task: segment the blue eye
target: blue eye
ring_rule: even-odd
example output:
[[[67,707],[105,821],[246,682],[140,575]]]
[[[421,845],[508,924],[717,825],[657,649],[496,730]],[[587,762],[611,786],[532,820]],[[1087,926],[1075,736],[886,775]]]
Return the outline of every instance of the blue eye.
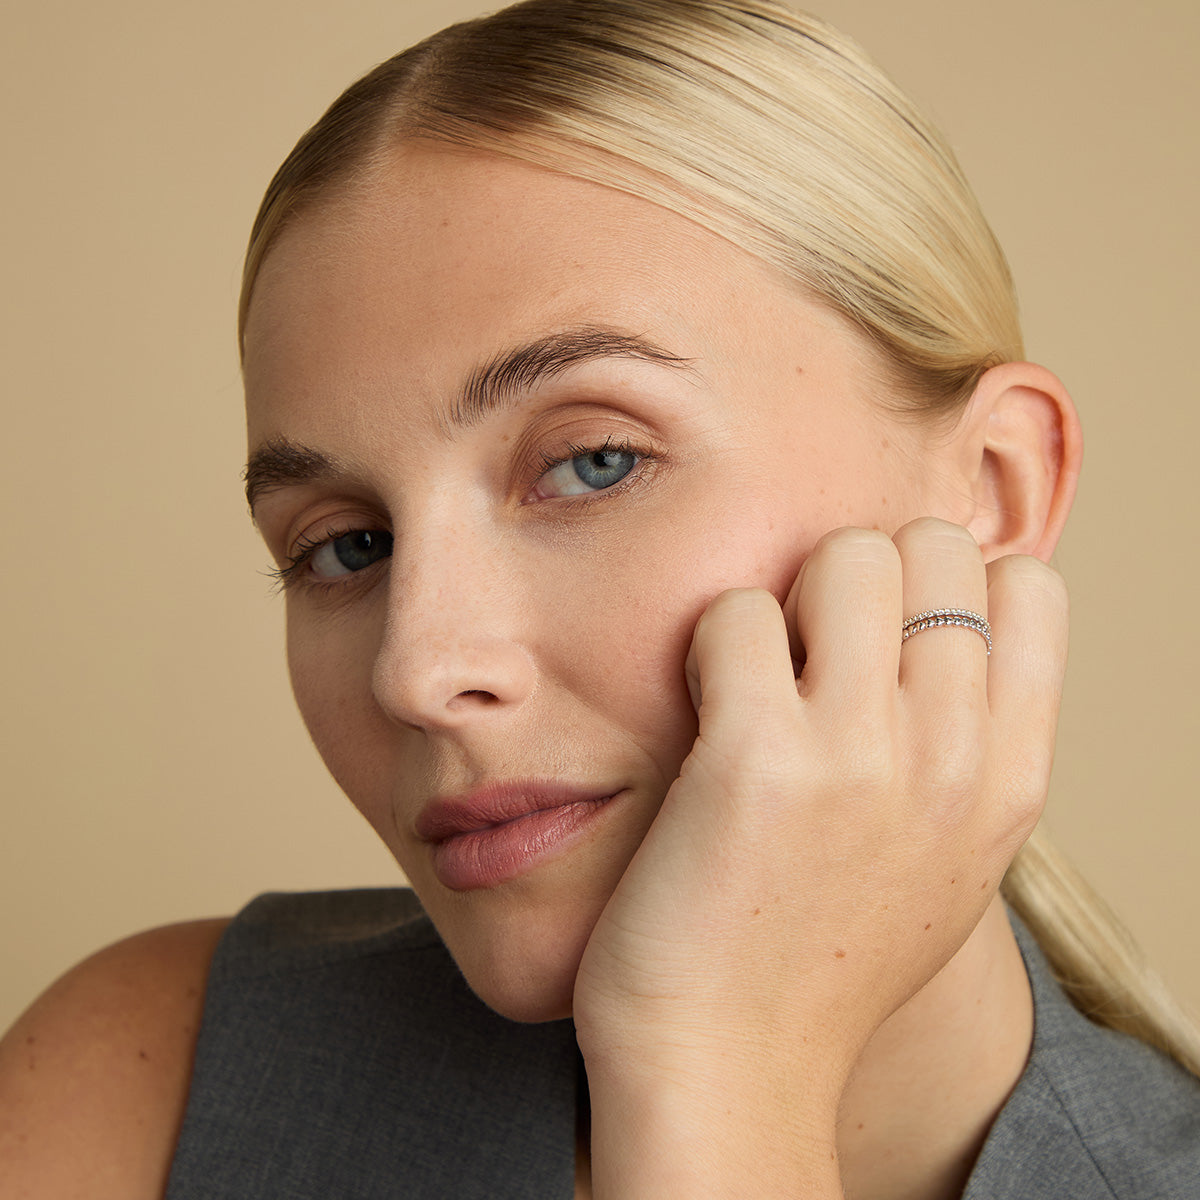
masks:
[[[313,575],[323,579],[335,578],[360,571],[391,555],[393,546],[393,534],[383,530],[354,530],[339,537],[333,538],[320,545],[309,554],[307,560]]]
[[[548,485],[550,496],[581,495],[610,488],[626,477],[639,463],[639,455],[628,449],[604,447],[578,454],[552,467],[539,480],[538,492],[544,496]]]

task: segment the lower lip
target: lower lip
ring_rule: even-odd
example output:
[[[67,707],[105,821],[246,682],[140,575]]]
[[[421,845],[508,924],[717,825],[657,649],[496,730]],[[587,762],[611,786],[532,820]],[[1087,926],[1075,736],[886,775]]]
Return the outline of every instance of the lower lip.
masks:
[[[534,812],[501,824],[452,836],[432,847],[433,869],[439,881],[449,889],[460,891],[492,887],[524,874],[546,860],[564,851],[585,836],[590,826],[614,797],[580,801]]]

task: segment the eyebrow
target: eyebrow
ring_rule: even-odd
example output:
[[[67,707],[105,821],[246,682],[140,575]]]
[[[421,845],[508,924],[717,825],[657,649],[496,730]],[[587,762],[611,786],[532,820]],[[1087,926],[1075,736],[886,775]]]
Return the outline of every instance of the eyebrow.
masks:
[[[337,460],[322,452],[293,442],[280,436],[270,440],[252,454],[243,473],[246,498],[252,514],[257,501],[261,496],[281,487],[316,482],[339,472],[340,466]]]
[[[449,428],[464,429],[476,425],[492,414],[512,406],[526,393],[578,365],[599,359],[618,358],[637,360],[696,374],[694,360],[681,357],[659,346],[644,336],[601,325],[582,325],[553,333],[497,355],[473,373],[449,413]]]
[[[693,360],[675,355],[643,336],[602,325],[583,325],[552,333],[498,354],[473,372],[441,423],[448,434],[477,425],[489,416],[516,405],[524,395],[575,366],[594,360],[617,358],[648,362],[699,376]],[[243,473],[247,501],[252,514],[258,499],[277,488],[316,482],[343,471],[338,459],[280,436],[270,440],[252,454]]]

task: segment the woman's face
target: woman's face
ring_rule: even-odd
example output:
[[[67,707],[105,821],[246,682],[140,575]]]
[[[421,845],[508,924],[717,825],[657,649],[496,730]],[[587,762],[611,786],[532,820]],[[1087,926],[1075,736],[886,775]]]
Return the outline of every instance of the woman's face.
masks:
[[[269,254],[257,284],[246,334],[246,381],[254,515],[275,558],[287,566],[288,653],[295,693],[312,737],[336,779],[394,853],[475,991],[501,1013],[526,1021],[567,1015],[577,965],[590,931],[687,756],[697,729],[682,670],[696,620],[716,594],[734,586],[764,586],[783,599],[816,539],[843,524],[891,529],[926,511],[956,517],[952,471],[920,426],[885,415],[879,364],[844,321],[798,295],[757,260],[683,218],[623,193],[493,156],[414,142],[344,198],[324,203],[289,228]]]

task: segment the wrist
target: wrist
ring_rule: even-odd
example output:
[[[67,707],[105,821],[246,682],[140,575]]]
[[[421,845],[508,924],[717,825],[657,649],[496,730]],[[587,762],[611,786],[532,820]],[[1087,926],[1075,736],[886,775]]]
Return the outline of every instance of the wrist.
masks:
[[[597,1200],[657,1200],[665,1195],[682,1200],[724,1200],[752,1195],[763,1200],[840,1200],[842,1194],[836,1143],[836,1118],[843,1080],[835,1080],[826,1069],[779,1069],[779,1063],[703,1059],[661,1045],[655,1052],[622,1062],[611,1056],[587,1061],[591,1106],[591,1146],[593,1193]]]

